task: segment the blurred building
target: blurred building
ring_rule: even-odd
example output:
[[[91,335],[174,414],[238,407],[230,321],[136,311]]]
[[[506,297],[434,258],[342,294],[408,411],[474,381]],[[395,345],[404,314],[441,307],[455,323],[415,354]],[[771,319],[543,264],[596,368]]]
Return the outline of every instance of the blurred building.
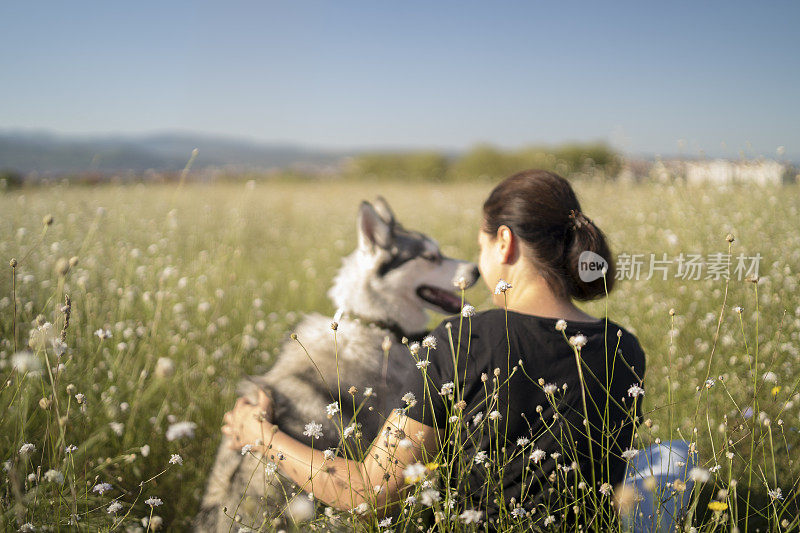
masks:
[[[794,169],[789,165],[773,160],[760,159],[754,160],[726,160],[722,159],[706,160],[658,159],[652,163],[646,175],[650,180],[660,182],[669,182],[682,181],[689,184],[721,184],[748,183],[760,185],[776,185],[795,181]]]
[[[691,184],[700,183],[750,183],[762,185],[781,184],[789,169],[785,164],[772,160],[757,160],[733,161],[719,159],[707,161],[685,161],[685,176],[686,182]]]

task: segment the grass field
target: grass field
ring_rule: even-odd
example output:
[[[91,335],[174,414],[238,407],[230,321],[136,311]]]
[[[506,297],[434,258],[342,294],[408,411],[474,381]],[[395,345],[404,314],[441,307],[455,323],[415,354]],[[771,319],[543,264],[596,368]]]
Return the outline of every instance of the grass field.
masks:
[[[355,217],[360,200],[385,195],[404,225],[434,235],[448,255],[476,259],[480,206],[492,184],[425,185],[271,181],[248,184],[78,187],[58,186],[0,194],[0,376],[0,460],[5,461],[0,488],[0,524],[12,531],[27,523],[65,528],[75,514],[80,528],[93,530],[137,523],[152,513],[161,517],[165,528],[182,530],[195,511],[220,438],[221,415],[232,406],[236,379],[268,368],[276,350],[305,311],[334,312],[325,294],[342,256],[355,248]],[[701,465],[712,473],[702,497],[727,502],[727,511],[714,513],[700,503],[695,520],[698,527],[730,529],[735,517],[742,531],[745,517],[776,531],[797,528],[799,418],[800,338],[800,191],[797,186],[774,188],[735,187],[720,189],[650,184],[575,183],[585,213],[606,232],[621,265],[626,254],[643,254],[640,279],[621,279],[609,299],[585,306],[591,314],[608,316],[637,334],[648,356],[645,404],[647,423],[640,428],[641,443],[680,438],[696,442]],[[679,255],[700,254],[703,265],[697,280],[678,276]],[[736,268],[738,255],[760,256],[757,284]],[[667,260],[665,281],[661,270],[647,280],[651,254]],[[481,310],[489,301],[485,288],[475,288],[467,296]],[[63,327],[65,294],[72,300],[64,344],[55,342]],[[164,503],[152,509],[144,501],[154,495]],[[107,512],[114,500],[122,506],[117,514]],[[169,464],[172,453],[181,455],[182,464]],[[745,504],[748,487],[752,488],[749,510]],[[173,438],[183,426],[185,437]]]

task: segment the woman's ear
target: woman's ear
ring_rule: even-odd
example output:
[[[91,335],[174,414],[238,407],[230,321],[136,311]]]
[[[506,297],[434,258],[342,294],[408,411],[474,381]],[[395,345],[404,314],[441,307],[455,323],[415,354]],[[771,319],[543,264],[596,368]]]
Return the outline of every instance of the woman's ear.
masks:
[[[500,257],[501,263],[511,263],[515,259],[517,244],[516,237],[508,226],[502,225],[498,227],[496,236],[497,240],[498,249],[500,253]]]

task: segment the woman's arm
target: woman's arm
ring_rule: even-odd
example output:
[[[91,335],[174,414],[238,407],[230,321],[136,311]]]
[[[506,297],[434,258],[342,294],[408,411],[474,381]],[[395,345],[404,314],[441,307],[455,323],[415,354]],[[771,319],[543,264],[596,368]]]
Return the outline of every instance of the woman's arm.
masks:
[[[401,492],[405,484],[403,471],[408,465],[418,462],[425,463],[425,457],[432,457],[437,453],[439,437],[437,430],[410,418],[402,410],[393,410],[378,435],[370,446],[363,462],[336,456],[327,460],[323,451],[311,448],[287,435],[265,419],[271,405],[265,394],[260,392],[258,404],[253,405],[240,398],[233,410],[225,415],[224,433],[232,437],[231,446],[238,449],[247,444],[253,445],[251,451],[265,454],[275,461],[286,475],[305,490],[313,493],[314,497],[333,507],[343,510],[352,509],[365,502],[378,511],[379,516],[389,514],[392,506],[402,498]],[[257,439],[266,444],[255,446]]]

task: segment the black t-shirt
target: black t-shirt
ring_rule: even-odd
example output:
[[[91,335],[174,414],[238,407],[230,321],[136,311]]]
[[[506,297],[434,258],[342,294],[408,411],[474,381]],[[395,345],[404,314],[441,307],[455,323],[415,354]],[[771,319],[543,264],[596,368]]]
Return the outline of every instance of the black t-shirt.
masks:
[[[399,395],[411,392],[416,402],[407,409],[408,416],[427,425],[447,429],[448,438],[443,451],[453,493],[467,500],[472,507],[483,510],[490,521],[497,518],[500,494],[510,512],[512,498],[527,511],[538,506],[536,513],[542,520],[547,516],[540,505],[549,501],[566,486],[571,490],[582,480],[589,486],[594,478],[597,491],[604,481],[614,486],[624,478],[625,462],[620,453],[633,446],[634,415],[641,418],[641,388],[645,369],[645,355],[635,336],[614,322],[603,319],[595,322],[568,322],[564,333],[555,329],[558,319],[528,315],[496,308],[468,318],[455,317],[445,320],[431,334],[436,342],[436,349],[421,348],[418,356],[424,363],[409,371]],[[581,333],[586,339],[580,353],[585,390],[586,408],[575,353],[567,339]],[[586,430],[586,411],[590,424]]]

